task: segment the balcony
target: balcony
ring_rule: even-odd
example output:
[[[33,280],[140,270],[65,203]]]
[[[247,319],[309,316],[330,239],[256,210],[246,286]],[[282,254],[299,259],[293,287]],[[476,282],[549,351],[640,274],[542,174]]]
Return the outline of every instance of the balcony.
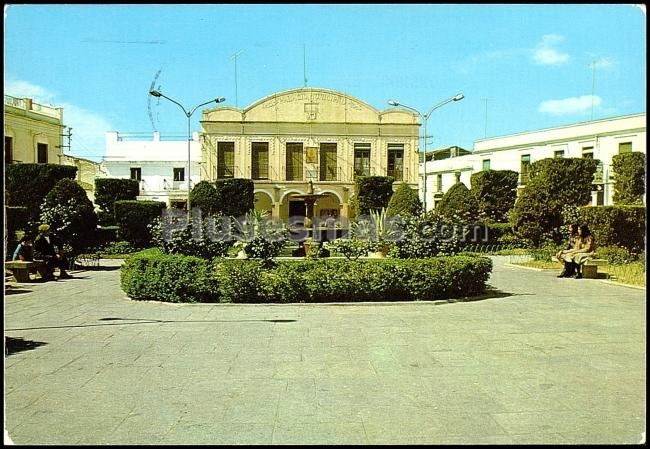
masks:
[[[11,106],[20,109],[33,112],[53,118],[60,120],[62,119],[62,108],[55,108],[35,103],[29,98],[18,98],[8,95],[4,95],[4,106]]]

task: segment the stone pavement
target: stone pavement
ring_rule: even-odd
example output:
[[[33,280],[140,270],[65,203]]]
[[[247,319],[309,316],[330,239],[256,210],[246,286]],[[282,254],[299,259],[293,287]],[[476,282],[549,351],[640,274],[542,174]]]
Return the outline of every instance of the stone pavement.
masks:
[[[75,279],[39,284],[22,284],[5,298],[5,337],[10,337],[5,364],[5,429],[16,444],[398,444],[637,443],[643,440],[646,424],[646,310],[645,291],[608,284],[598,280],[555,279],[555,274],[508,266],[508,257],[494,257],[495,267],[490,283],[495,290],[480,300],[460,302],[437,301],[417,303],[269,305],[181,304],[130,301],[119,288],[119,270],[77,272]],[[116,261],[102,260],[104,267]]]

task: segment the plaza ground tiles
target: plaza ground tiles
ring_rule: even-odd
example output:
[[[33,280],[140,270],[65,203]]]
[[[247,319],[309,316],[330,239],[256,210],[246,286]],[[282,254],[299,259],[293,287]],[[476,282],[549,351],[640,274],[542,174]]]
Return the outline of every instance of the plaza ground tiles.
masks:
[[[24,348],[5,357],[5,429],[16,444],[339,444],[638,443],[645,437],[646,357],[645,291],[588,279],[557,279],[553,272],[528,270],[508,265],[508,257],[493,257],[496,266],[490,279],[490,292],[478,300],[459,302],[270,305],[180,304],[130,301],[119,288],[119,272],[107,266],[120,263],[102,259],[102,270],[75,272],[75,279],[44,283],[17,284],[5,298],[5,336]]]

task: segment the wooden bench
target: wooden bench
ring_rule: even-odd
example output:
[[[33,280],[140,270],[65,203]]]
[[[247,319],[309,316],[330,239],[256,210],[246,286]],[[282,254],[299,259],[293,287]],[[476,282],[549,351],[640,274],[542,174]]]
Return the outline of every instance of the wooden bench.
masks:
[[[43,261],[21,261],[17,260],[15,261],[9,261],[5,262],[5,268],[10,270],[16,281],[17,282],[23,283],[31,281],[30,275],[30,271],[34,271],[34,269],[42,276],[40,277],[45,277],[45,265]]]

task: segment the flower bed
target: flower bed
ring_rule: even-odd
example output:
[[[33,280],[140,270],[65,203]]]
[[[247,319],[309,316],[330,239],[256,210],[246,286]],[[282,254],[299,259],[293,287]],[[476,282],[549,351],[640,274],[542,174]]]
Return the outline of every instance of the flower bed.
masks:
[[[279,261],[269,268],[260,261],[219,258],[208,260],[190,256],[167,254],[153,248],[133,255],[127,259],[121,270],[121,287],[133,299],[179,302],[229,302],[248,303],[271,302],[287,303],[300,302],[413,301],[458,298],[483,294],[492,268],[492,261],[486,257],[466,256],[453,256],[424,259],[375,259],[351,260],[343,259],[287,260]]]

